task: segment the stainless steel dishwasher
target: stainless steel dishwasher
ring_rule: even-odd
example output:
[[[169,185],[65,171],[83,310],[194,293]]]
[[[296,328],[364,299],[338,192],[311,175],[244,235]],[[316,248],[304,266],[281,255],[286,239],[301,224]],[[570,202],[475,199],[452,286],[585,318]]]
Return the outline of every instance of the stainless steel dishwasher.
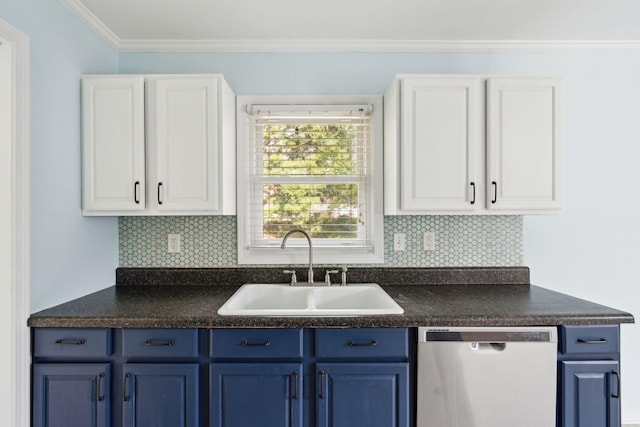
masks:
[[[557,346],[557,329],[552,327],[494,328],[420,327],[418,339],[417,394],[417,427],[555,427]]]

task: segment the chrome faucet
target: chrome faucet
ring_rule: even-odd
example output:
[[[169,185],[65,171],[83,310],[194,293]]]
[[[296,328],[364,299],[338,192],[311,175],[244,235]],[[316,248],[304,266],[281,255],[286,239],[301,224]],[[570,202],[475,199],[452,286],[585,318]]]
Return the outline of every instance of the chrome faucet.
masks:
[[[309,248],[309,256],[308,279],[308,284],[314,284],[313,270],[312,266],[313,262],[313,250],[311,238],[307,232],[301,229],[293,229],[288,232],[284,237],[281,244],[281,249],[286,249],[286,243],[291,234],[298,233],[303,234],[306,238],[308,242]]]

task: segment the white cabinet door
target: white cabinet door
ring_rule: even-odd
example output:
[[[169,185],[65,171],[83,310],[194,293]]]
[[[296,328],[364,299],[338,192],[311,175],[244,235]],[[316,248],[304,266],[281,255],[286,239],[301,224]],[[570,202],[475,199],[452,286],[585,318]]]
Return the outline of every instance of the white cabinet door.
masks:
[[[87,215],[102,214],[120,210],[141,211],[145,209],[145,146],[144,123],[144,78],[140,76],[97,76],[82,78],[83,162],[83,213]]]
[[[487,88],[487,208],[491,210],[537,212],[559,210],[562,206],[562,137],[560,80],[552,78],[505,78],[489,78]]]
[[[155,173],[151,181],[154,187],[152,191],[158,211],[206,211],[213,212],[218,210],[218,185],[217,166],[219,157],[218,142],[218,79],[214,77],[156,77],[149,79],[148,107],[149,111],[149,120],[148,127],[150,139],[149,162]]]
[[[403,79],[401,83],[401,131],[400,169],[401,173],[400,196],[401,210],[425,213],[437,213],[443,211],[472,211],[482,203],[477,203],[477,193],[480,186],[476,154],[482,142],[478,127],[481,118],[479,101],[480,79],[465,77],[418,77]]]

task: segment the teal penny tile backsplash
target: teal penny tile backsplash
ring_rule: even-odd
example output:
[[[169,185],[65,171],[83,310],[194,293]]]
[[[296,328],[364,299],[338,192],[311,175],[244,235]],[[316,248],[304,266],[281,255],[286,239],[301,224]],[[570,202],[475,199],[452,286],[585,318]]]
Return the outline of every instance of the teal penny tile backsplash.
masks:
[[[396,267],[445,267],[468,266],[523,266],[523,216],[385,216],[384,221],[385,261],[383,266]],[[194,268],[237,267],[236,216],[165,216],[161,217],[119,217],[119,263],[121,267],[190,267]],[[181,234],[181,253],[167,253],[167,234]],[[398,231],[406,234],[406,251],[393,251],[393,235]],[[424,251],[422,238],[425,231],[435,232],[435,251]]]

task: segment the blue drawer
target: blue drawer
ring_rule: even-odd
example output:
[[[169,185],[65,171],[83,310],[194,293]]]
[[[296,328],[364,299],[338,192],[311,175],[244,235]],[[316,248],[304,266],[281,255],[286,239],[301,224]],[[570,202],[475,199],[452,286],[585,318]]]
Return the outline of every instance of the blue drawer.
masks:
[[[214,358],[257,358],[261,359],[268,358],[277,358],[298,359],[303,357],[302,329],[211,329],[210,334],[210,355]]]
[[[122,334],[122,352],[124,357],[173,357],[192,358],[198,356],[198,329],[149,329],[123,329]]]
[[[572,325],[570,326],[564,326],[560,327],[560,352],[563,354],[583,354],[606,353],[615,353],[619,352],[619,325],[599,325],[595,326],[585,325]]]
[[[316,354],[318,358],[351,358],[364,359],[387,358],[407,358],[409,353],[408,344],[408,328],[393,328],[389,329],[379,328],[355,328],[353,329],[317,329],[316,334]]]
[[[97,358],[110,356],[112,352],[111,329],[58,328],[35,328],[34,332],[33,353],[34,357],[78,358]]]

